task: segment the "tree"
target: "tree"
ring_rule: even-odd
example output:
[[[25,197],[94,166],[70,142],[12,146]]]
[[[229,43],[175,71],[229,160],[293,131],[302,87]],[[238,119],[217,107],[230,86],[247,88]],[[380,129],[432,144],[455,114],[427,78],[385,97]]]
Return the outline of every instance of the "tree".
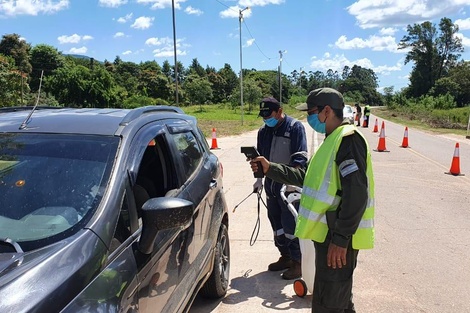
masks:
[[[166,76],[161,73],[157,73],[156,71],[148,70],[143,70],[140,76],[138,89],[140,90],[141,94],[153,98],[159,98],[163,99],[167,101],[172,97],[172,91],[171,86]]]
[[[205,77],[206,75],[206,73],[204,69],[200,64],[197,59],[198,58],[194,58],[192,61],[191,65],[188,68],[189,73],[198,75],[200,77]]]
[[[457,105],[457,106],[461,107],[470,105],[470,61],[464,61],[449,70],[448,78],[452,83],[453,87],[450,93],[454,95]],[[439,80],[435,84],[440,84],[440,88],[445,88],[442,85],[443,81]],[[444,92],[440,91],[436,87],[435,91],[439,94],[444,94]]]
[[[39,44],[32,48],[30,52],[30,60],[32,67],[32,72],[30,84],[30,87],[33,92],[37,92],[39,87],[41,72],[44,71],[44,76],[47,76],[53,73],[55,70],[64,65],[65,60],[59,51],[55,48],[49,45]]]
[[[233,91],[238,85],[239,87],[239,80],[236,74],[228,63],[225,63],[223,68],[218,71],[218,73],[224,81],[224,83],[222,87],[222,93],[223,97],[225,100],[229,100],[229,98]]]
[[[347,95],[356,102],[362,102],[371,105],[382,105],[382,99],[381,95],[377,92],[378,82],[378,78],[373,70],[364,68],[360,66],[354,65],[350,70],[348,75],[346,79],[342,81],[340,87],[338,88],[340,92]]]
[[[7,106],[11,106],[18,105],[23,95],[23,91],[26,92],[28,91],[25,84],[26,78],[24,74],[17,70],[14,64],[15,62],[13,58],[8,56],[4,56],[0,54],[0,107]]]
[[[61,68],[57,69],[53,75],[45,80],[45,84],[59,102],[67,106],[90,107],[114,107],[117,105],[116,86],[113,77],[103,67],[97,66],[92,70],[81,65],[72,66],[68,65]]]
[[[211,83],[213,96],[213,101],[214,103],[218,103],[225,102],[227,99],[224,88],[226,84],[226,82],[221,75],[220,75],[216,72],[209,72],[207,76],[208,81]]]
[[[212,88],[210,83],[207,78],[201,78],[195,74],[191,74],[193,75],[188,76],[186,80],[184,85],[184,89],[185,93],[191,104],[200,103],[198,104],[203,104],[211,100],[212,96]]]
[[[253,109],[253,106],[257,104],[259,103],[263,96],[261,88],[257,85],[256,81],[254,81],[251,79],[247,79],[244,83],[244,93],[243,91],[244,98],[244,102],[248,104],[248,110],[250,113]],[[259,106],[254,106],[256,110]]]
[[[125,62],[121,61],[117,62],[115,60],[115,72],[113,75],[115,80],[117,84],[125,88],[129,96],[130,95],[139,94],[139,80],[141,73],[141,69],[136,63],[130,62]]]
[[[11,34],[3,36],[0,42],[0,53],[6,56],[10,56],[14,59],[16,67],[19,71],[28,75],[31,73],[32,67],[29,61],[29,52],[31,48],[30,44],[29,44],[22,40],[18,34]]]
[[[385,105],[390,105],[392,103],[394,91],[394,87],[392,86],[388,86],[390,87],[384,87],[384,93]]]
[[[172,68],[168,60],[165,60],[162,65],[162,71],[165,76],[171,81],[173,80],[171,74],[172,76]]]
[[[259,87],[259,82],[251,78],[245,78],[243,85],[243,100],[244,104],[248,104],[248,110],[250,113],[253,109],[253,104],[257,104],[262,99],[264,95],[272,95],[270,94],[263,94],[262,88]],[[231,105],[233,109],[240,107],[240,86],[237,86],[234,90],[231,99]]]
[[[437,80],[446,75],[449,69],[455,65],[460,56],[459,52],[464,51],[461,41],[456,35],[459,29],[457,25],[453,24],[451,20],[447,18],[442,18],[439,24],[439,32],[435,25],[428,21],[424,22],[420,24],[408,25],[407,30],[408,34],[403,37],[398,46],[398,49],[410,49],[405,58],[405,65],[409,62],[414,62],[414,66],[410,75],[410,85],[407,89],[408,96],[414,97],[418,97],[427,93],[434,85]]]

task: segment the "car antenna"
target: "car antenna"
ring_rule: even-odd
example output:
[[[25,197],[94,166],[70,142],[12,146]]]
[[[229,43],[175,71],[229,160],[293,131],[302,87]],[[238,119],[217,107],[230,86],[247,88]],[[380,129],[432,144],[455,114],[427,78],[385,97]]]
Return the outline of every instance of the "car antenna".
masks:
[[[43,76],[44,70],[41,71],[40,83],[39,85],[37,99],[35,104],[31,111],[27,117],[21,124],[19,128],[21,130],[25,129],[30,120],[32,115],[36,109],[38,105],[40,96],[41,89]]]

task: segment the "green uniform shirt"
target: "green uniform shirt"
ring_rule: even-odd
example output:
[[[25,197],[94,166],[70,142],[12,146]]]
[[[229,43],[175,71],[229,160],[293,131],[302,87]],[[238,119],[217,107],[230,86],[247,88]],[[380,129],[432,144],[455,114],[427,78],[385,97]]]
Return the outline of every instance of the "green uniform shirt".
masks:
[[[365,141],[357,132],[352,135],[344,137],[338,150],[335,161],[337,166],[346,160],[354,159],[359,169],[343,177],[340,174],[340,178],[342,189],[341,202],[337,210],[337,216],[336,220],[332,222],[330,229],[332,233],[332,242],[337,245],[343,247],[347,247],[360,222],[365,210],[368,201],[366,167],[367,147]],[[276,181],[283,183],[302,187],[306,172],[305,169],[291,167],[283,164],[271,163],[271,164],[266,176]]]

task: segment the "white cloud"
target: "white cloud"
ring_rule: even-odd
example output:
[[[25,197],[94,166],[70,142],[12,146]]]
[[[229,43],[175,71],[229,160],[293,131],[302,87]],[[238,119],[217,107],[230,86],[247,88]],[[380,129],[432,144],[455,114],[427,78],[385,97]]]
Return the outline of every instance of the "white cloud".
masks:
[[[149,17],[141,16],[143,17],[138,17],[131,26],[132,28],[139,29],[147,29],[152,26],[154,19],[154,17]]]
[[[277,5],[281,4],[285,2],[285,0],[240,0],[239,3],[240,6],[245,7],[263,6],[270,5],[272,4]]]
[[[78,43],[82,41],[92,40],[93,38],[92,36],[88,35],[81,36],[77,34],[74,34],[69,36],[63,35],[58,37],[59,44],[74,44]]]
[[[127,3],[127,0],[99,0],[99,4],[102,6],[106,7],[110,7],[115,8]]]
[[[88,49],[84,46],[80,48],[71,48],[68,52],[68,53],[73,54],[84,54],[86,53]]]
[[[169,57],[174,56],[174,51],[173,40],[168,37],[160,38],[154,38],[156,37],[147,39],[145,43],[148,45],[159,46],[159,48],[153,50],[154,57]],[[176,44],[177,55],[183,56],[187,54],[186,48],[189,48],[191,45],[184,43],[185,39],[177,39]]]
[[[358,25],[363,29],[377,27],[401,26],[416,23],[420,23],[426,20],[438,19],[458,12],[466,5],[470,5],[470,0],[376,0],[372,1],[368,0],[358,0],[351,5],[347,9],[350,14],[356,17]]]
[[[244,46],[244,47],[248,47],[252,46],[255,41],[255,39],[250,39],[248,40],[247,40],[245,45]]]
[[[115,33],[113,37],[115,38],[124,37],[125,37],[125,34],[122,32],[119,32]]]
[[[68,8],[69,4],[69,0],[61,0],[57,1],[47,0],[21,0],[15,1],[9,0],[11,1],[0,1],[0,15],[3,14],[7,16],[26,15],[31,15],[35,16],[43,13],[47,14],[51,14]]]
[[[465,30],[466,30],[470,29],[470,18],[466,18],[468,19],[457,19],[454,23],[458,25],[460,31]]]
[[[135,2],[146,5],[151,5],[151,9],[160,9],[171,8],[172,6],[172,0],[138,0]],[[187,1],[185,0],[174,0],[174,5],[175,9],[181,9],[181,7],[180,3],[183,3]]]
[[[242,10],[246,7],[232,6],[221,12],[220,11],[219,16],[222,18],[239,18],[239,10]],[[243,18],[246,18],[251,17],[252,12],[251,9],[247,9],[242,12]]]
[[[130,50],[126,50],[128,51],[125,51],[121,54],[125,55],[129,55],[132,54],[132,51]]]
[[[470,47],[470,38],[466,37],[462,34],[461,33],[457,33],[455,36],[458,38],[460,38],[463,46],[466,47]]]
[[[397,49],[397,44],[394,37],[390,36],[371,36],[367,39],[357,38],[357,37],[350,40],[349,41],[345,35],[339,37],[337,41],[335,42],[335,46],[339,48],[344,50],[369,48],[375,51],[387,51],[397,53],[402,53],[405,51]]]
[[[173,40],[168,37],[160,38],[154,37],[146,40],[145,44],[151,46],[167,45],[172,44]]]
[[[390,36],[395,34],[398,30],[398,29],[390,27],[386,28],[381,28],[379,32],[380,32],[381,35],[388,36],[386,35]]]
[[[246,18],[251,17],[252,12],[251,9],[253,7],[259,6],[261,7],[269,5],[279,5],[286,2],[284,0],[240,0],[236,6],[231,6],[224,10],[218,13],[221,18],[239,18],[239,14],[240,10],[244,10],[243,13],[243,17]],[[313,0],[308,0],[311,1]]]
[[[386,75],[396,71],[401,71],[402,67],[401,63],[398,61],[396,65],[390,66],[384,65],[378,66],[374,66],[370,60],[366,58],[359,59],[351,61],[346,58],[344,54],[340,55],[335,55],[333,58],[329,53],[325,53],[321,59],[317,59],[316,57],[313,57],[310,66],[314,71],[318,70],[324,72],[328,71],[330,69],[334,71],[342,72],[344,67],[347,66],[351,67],[355,65],[360,66],[364,68],[371,69],[377,74]]]
[[[119,17],[117,20],[118,23],[125,23],[131,19],[132,19],[133,13],[130,13],[128,14],[123,17]]]
[[[203,11],[198,9],[196,9],[190,6],[189,6],[183,11],[186,13],[190,15],[195,15],[199,16],[203,14]]]

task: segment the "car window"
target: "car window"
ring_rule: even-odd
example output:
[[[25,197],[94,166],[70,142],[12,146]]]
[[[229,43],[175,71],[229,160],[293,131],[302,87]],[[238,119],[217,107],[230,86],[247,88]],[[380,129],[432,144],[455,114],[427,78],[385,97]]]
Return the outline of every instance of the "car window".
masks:
[[[38,134],[5,134],[0,136],[0,205],[0,237],[9,238],[17,242],[28,244],[40,240],[54,240],[58,234],[62,237],[72,234],[82,227],[97,206],[106,186],[113,163],[119,140],[115,137]]]
[[[178,151],[181,157],[186,177],[186,179],[190,177],[193,172],[194,172],[201,162],[202,156],[201,148],[192,132],[185,132],[179,133],[171,134],[171,137],[174,141],[176,145]]]

